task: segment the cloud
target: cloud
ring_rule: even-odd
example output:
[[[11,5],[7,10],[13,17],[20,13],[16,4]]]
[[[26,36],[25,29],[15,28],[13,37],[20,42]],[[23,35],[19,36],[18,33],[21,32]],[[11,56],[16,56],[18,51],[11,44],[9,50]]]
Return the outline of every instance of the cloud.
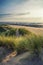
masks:
[[[0,18],[2,18],[10,15],[12,14],[0,14]]]
[[[13,16],[20,16],[30,14],[30,12],[26,12],[24,13],[12,13],[0,14],[0,18],[6,17],[10,16],[8,17]]]
[[[25,15],[30,14],[30,12],[26,12],[24,13],[19,13],[14,15]]]
[[[13,19],[12,20],[14,19],[19,20],[23,20],[21,19],[26,20],[28,20],[26,19],[30,17],[31,19],[31,17],[36,18],[34,17],[39,17],[43,18],[43,0],[0,0],[4,3],[1,3],[2,8],[1,6],[1,12],[0,13],[3,13],[1,14],[0,14],[0,18],[6,20],[4,19],[9,20]]]
[[[22,12],[22,13],[26,11],[27,9],[28,11],[31,10],[32,12],[32,9],[37,9],[41,8],[39,9],[43,8],[43,0],[1,0],[4,1],[1,5],[4,5],[2,7],[2,13],[18,13]],[[5,4],[3,4],[3,3],[4,3]]]

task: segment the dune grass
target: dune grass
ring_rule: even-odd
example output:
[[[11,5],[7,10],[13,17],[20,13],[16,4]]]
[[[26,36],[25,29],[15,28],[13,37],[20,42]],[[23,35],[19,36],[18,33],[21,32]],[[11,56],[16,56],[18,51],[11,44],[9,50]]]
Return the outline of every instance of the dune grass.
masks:
[[[3,35],[0,35],[0,48],[2,46],[7,48],[8,49],[12,49],[13,51],[16,50],[18,54],[19,52],[19,54],[26,51],[28,51],[34,53],[38,55],[39,55],[39,54],[41,50],[42,47],[43,49],[43,36],[37,36],[34,34],[33,34],[29,31],[22,28],[19,28],[18,30],[20,35],[21,34],[18,38],[16,35],[16,31],[17,29],[12,29],[12,28],[8,30],[8,33],[6,29],[6,32],[5,31]],[[6,37],[5,33],[6,34],[8,35]],[[8,28],[7,27],[7,29],[8,29]]]
[[[11,37],[0,36],[0,46],[6,47],[8,49],[13,49],[14,51],[15,48],[14,39]]]
[[[27,35],[31,33],[31,32],[27,30],[24,28],[19,28],[18,30],[20,35],[26,35],[27,33]]]
[[[0,46],[7,47],[5,48],[15,50],[19,53],[21,53],[25,51],[29,51],[35,53],[40,53],[41,49],[42,47],[43,49],[43,38],[39,36],[40,37],[33,35],[35,36],[31,35],[29,36],[22,37],[24,36],[16,37],[12,37],[0,36]],[[42,39],[41,40],[41,38],[42,38]]]

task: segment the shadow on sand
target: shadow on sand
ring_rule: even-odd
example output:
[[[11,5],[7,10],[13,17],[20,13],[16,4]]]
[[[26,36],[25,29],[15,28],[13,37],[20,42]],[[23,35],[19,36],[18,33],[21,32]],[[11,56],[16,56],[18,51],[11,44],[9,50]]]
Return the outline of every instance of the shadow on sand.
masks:
[[[21,59],[18,61],[22,64],[15,64],[18,65],[43,65],[43,61],[39,58],[38,57],[34,57],[31,59],[30,60],[28,56],[27,58]]]
[[[8,62],[4,62],[1,64],[0,65],[43,65],[43,61],[38,57],[35,56],[33,57],[26,52],[27,53],[24,53],[15,57],[11,58]]]

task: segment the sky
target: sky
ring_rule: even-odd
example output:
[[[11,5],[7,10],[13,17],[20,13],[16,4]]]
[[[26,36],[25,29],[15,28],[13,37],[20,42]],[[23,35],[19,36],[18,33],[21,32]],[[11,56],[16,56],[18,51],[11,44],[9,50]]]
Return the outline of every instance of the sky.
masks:
[[[2,22],[6,21],[4,22],[8,21],[9,23],[9,21],[20,22],[43,22],[43,0],[0,0],[0,23],[2,20]]]

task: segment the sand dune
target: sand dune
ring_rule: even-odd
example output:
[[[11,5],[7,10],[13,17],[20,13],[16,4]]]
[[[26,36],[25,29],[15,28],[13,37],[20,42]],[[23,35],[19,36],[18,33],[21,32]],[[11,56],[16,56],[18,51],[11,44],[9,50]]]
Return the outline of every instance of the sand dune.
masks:
[[[25,28],[34,33],[38,35],[41,35],[39,34],[43,35],[43,28],[33,27],[31,27],[27,26],[29,27],[25,26],[20,26],[14,25],[10,25],[11,27],[16,28]]]

